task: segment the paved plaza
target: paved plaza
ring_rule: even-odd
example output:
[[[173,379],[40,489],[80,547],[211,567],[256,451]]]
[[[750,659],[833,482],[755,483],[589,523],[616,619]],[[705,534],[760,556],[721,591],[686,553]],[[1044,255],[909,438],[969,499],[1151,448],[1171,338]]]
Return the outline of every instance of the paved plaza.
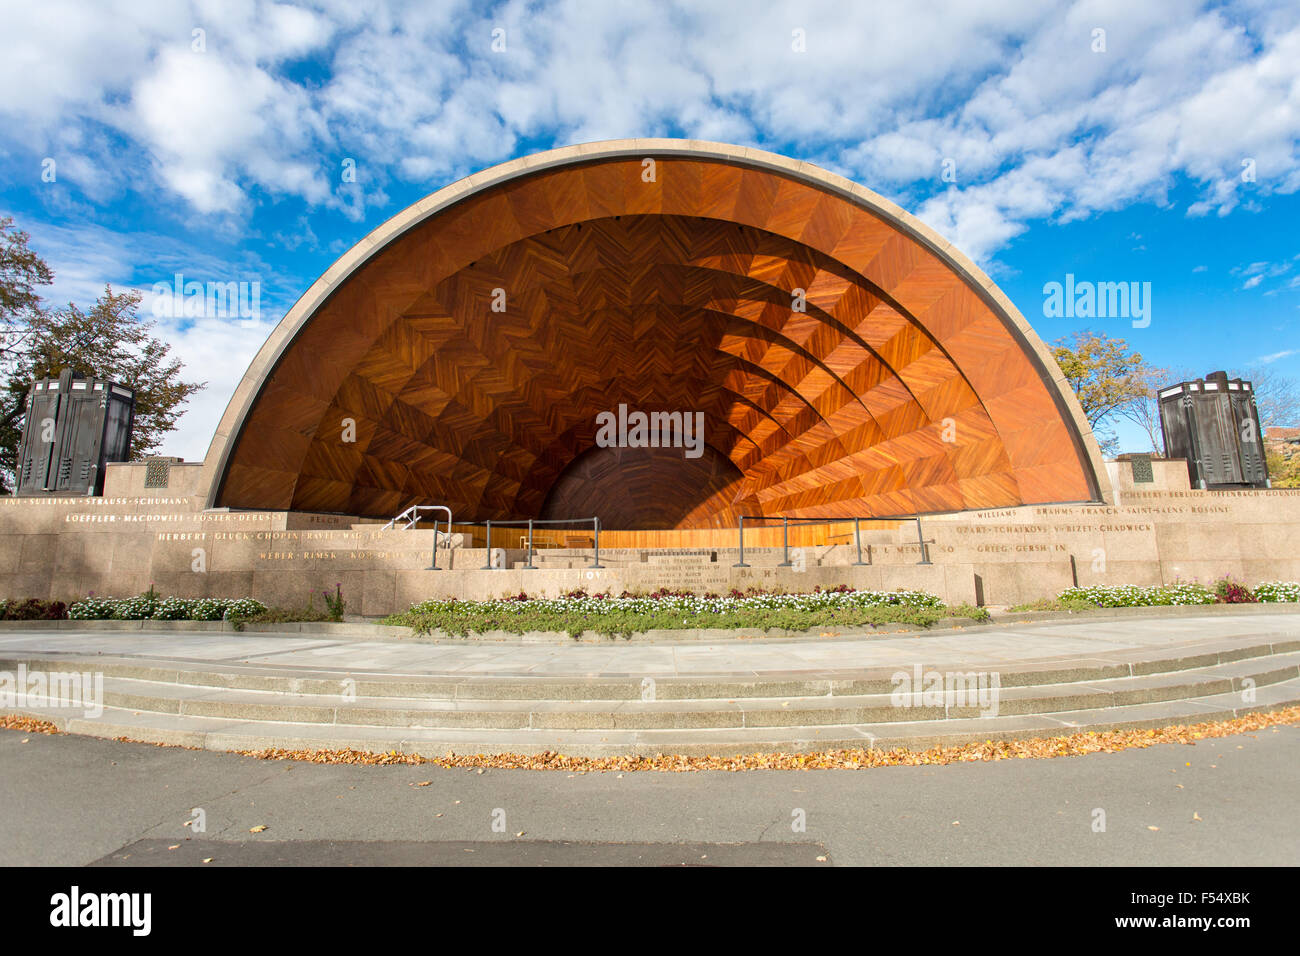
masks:
[[[72,630],[0,630],[0,656],[28,655],[113,658],[149,662],[250,666],[286,673],[334,673],[432,677],[752,677],[825,674],[912,665],[919,662],[937,668],[994,668],[1068,661],[1076,664],[1137,661],[1182,650],[1203,652],[1255,639],[1300,639],[1300,614],[1282,610],[1275,613],[1217,614],[1072,620],[992,625],[890,636],[799,641],[741,640],[647,644],[611,640],[606,644],[558,644],[349,640],[306,634],[212,633]]]

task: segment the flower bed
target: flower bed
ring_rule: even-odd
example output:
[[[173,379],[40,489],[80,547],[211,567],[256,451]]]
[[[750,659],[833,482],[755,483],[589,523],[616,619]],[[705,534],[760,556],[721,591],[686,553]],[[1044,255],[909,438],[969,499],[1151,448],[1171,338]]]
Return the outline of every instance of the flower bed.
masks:
[[[1209,605],[1218,603],[1291,602],[1300,601],[1300,582],[1266,582],[1252,589],[1230,579],[1224,578],[1211,587],[1196,583],[1182,583],[1158,586],[1100,586],[1068,588],[1060,593],[1058,600],[1065,605],[1082,604],[1105,608],[1155,606]]]
[[[1300,583],[1294,582],[1273,581],[1260,584],[1253,591],[1256,600],[1263,603],[1300,602]]]
[[[580,590],[560,598],[529,598],[523,594],[513,598],[483,601],[431,600],[413,605],[409,611],[386,618],[383,623],[407,626],[422,634],[438,631],[459,636],[475,632],[498,631],[519,634],[535,631],[566,632],[576,637],[585,630],[616,637],[650,630],[700,628],[805,630],[825,626],[847,627],[899,622],[925,626],[958,613],[983,617],[983,611],[971,608],[949,609],[935,595],[914,591],[861,591],[845,588],[797,594],[734,591],[728,596],[700,596],[663,590],[649,595],[589,595]]]
[[[266,611],[266,606],[250,598],[234,599],[207,598],[187,599],[172,597],[160,598],[150,593],[131,598],[90,597],[74,603],[67,610],[67,618],[73,620],[178,620],[217,621],[226,617],[245,618]]]

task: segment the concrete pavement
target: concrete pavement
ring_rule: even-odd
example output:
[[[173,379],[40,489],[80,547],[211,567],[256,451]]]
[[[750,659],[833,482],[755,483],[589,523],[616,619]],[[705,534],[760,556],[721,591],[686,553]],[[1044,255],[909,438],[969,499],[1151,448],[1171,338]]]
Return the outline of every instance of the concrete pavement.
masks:
[[[76,737],[0,732],[0,865],[176,863],[199,865],[250,863],[450,863],[463,856],[477,863],[688,863],[729,863],[877,865],[1294,865],[1300,861],[1300,727],[1281,728],[1200,742],[1078,757],[864,770],[721,773],[589,773],[443,770],[429,766],[312,765]],[[206,832],[193,833],[194,809],[202,809]],[[1094,829],[1103,811],[1105,831]]]
[[[1037,623],[995,624],[952,630],[938,629],[875,637],[830,638],[816,641],[746,640],[631,645],[614,639],[605,644],[558,644],[350,640],[302,633],[161,632],[0,629],[0,656],[31,653],[85,656],[102,655],[146,661],[178,661],[261,665],[305,674],[314,671],[416,676],[592,678],[597,676],[678,677],[786,675],[913,665],[922,655],[926,664],[937,668],[1006,666],[1022,663],[1062,660],[1131,659],[1155,655],[1169,649],[1259,635],[1300,639],[1300,612],[1251,608],[1251,613],[1080,618]]]

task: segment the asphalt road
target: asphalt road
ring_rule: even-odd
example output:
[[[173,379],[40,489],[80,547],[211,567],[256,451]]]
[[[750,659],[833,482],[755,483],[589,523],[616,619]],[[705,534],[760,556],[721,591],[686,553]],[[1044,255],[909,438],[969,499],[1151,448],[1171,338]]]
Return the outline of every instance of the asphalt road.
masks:
[[[83,738],[0,731],[0,865],[489,864],[1037,865],[1296,865],[1300,857],[1300,727],[1286,727],[1197,743],[1068,758],[849,771],[579,774],[499,770],[446,770],[433,767],[321,766]],[[1105,832],[1096,832],[1097,810],[1104,811]],[[202,810],[203,832],[189,825]]]

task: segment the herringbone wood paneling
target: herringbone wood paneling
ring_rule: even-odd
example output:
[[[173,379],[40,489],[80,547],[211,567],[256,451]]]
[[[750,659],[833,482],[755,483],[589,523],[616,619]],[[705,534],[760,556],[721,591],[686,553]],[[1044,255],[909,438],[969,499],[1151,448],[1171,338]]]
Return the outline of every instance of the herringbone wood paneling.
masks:
[[[604,160],[538,172],[476,194],[411,229],[356,270],[318,310],[263,385],[230,459],[218,503],[234,507],[288,508],[386,516],[415,501],[448,504],[465,521],[599,513],[608,527],[720,527],[746,512],[828,517],[994,507],[1091,497],[1086,468],[1041,371],[1005,324],[964,280],[915,239],[855,204],[791,177],[708,159],[665,157],[655,182],[643,182],[640,160]],[[672,453],[595,449],[596,415],[622,405],[646,411],[703,412],[709,453],[697,462]]]

